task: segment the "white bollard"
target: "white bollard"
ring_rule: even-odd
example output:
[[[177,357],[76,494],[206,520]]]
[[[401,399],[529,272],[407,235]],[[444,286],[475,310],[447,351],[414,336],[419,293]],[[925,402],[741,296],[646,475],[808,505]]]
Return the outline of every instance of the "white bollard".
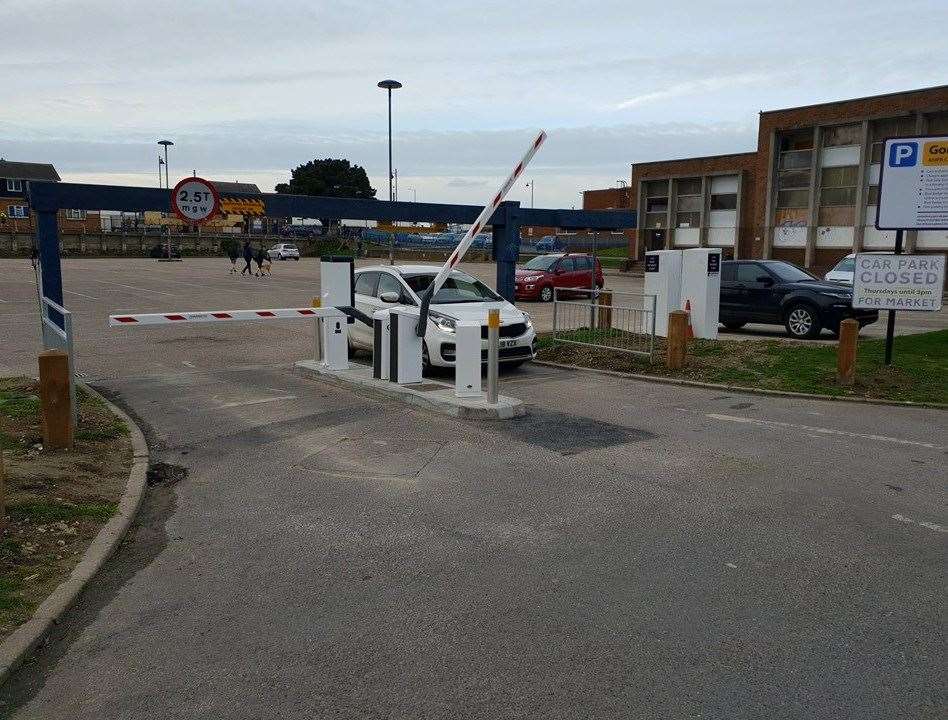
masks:
[[[324,318],[323,327],[323,366],[330,370],[348,370],[348,328],[346,315],[341,314]]]
[[[481,397],[481,352],[482,346],[481,323],[472,321],[461,321],[456,324],[455,371],[455,397]]]
[[[410,307],[398,307],[390,310],[390,344],[389,371],[390,379],[399,384],[413,384],[422,382],[422,345],[423,339],[418,337],[416,333],[419,317],[419,309]]]
[[[390,348],[391,344],[390,335],[390,309],[382,309],[373,313],[373,375],[374,379],[390,380]]]

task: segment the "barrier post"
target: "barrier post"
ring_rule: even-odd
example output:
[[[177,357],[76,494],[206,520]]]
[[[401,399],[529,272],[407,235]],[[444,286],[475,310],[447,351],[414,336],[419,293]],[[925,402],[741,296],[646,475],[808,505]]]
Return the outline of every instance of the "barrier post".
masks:
[[[73,444],[72,403],[71,398],[68,354],[60,350],[48,350],[39,354],[40,390],[44,449],[72,448]]]
[[[681,311],[671,311],[668,317],[667,347],[666,354],[666,364],[669,369],[680,369],[685,366],[687,347],[687,330],[689,319],[688,313]]]
[[[498,377],[499,355],[499,339],[500,313],[499,309],[493,308],[488,311],[488,378],[487,399],[489,404],[496,405],[498,401]]]
[[[323,359],[322,334],[322,317],[316,317],[315,322],[314,361],[320,363]],[[321,297],[312,297],[312,307],[317,308],[321,307]]]
[[[852,318],[841,321],[840,328],[837,355],[837,378],[839,385],[850,386],[855,383],[855,367],[859,322]]]

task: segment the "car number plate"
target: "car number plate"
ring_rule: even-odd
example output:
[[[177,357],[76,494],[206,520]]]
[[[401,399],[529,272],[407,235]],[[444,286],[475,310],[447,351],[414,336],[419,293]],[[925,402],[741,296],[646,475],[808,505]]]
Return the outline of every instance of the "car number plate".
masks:
[[[499,340],[499,348],[511,348],[517,345],[517,340]]]

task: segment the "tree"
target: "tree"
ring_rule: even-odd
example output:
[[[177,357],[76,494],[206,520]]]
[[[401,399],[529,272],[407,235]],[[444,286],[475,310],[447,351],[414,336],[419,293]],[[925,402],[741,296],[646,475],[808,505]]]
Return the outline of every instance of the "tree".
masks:
[[[351,164],[348,160],[327,158],[322,160],[315,159],[297,167],[291,171],[290,183],[278,183],[274,191],[281,193],[329,197],[362,198],[373,199],[377,191],[371,187],[366,173],[363,167]],[[337,219],[333,218],[319,218],[326,233]]]

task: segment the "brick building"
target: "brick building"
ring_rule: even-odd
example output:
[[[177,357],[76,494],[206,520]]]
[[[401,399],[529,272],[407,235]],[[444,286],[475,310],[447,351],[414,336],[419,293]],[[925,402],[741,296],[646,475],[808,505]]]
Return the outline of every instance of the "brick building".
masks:
[[[627,206],[638,210],[638,229],[631,234],[629,256],[641,259],[647,249],[710,246],[723,247],[726,256],[785,259],[806,267],[827,268],[852,251],[888,249],[894,247],[894,233],[874,229],[882,139],[892,136],[948,133],[948,86],[931,88],[759,113],[757,151],[735,154],[641,163],[633,165]],[[948,251],[948,231],[906,232],[906,252]],[[585,191],[584,209],[601,208],[602,197],[616,196],[617,189]]]
[[[29,183],[35,181],[60,182],[61,178],[53,165],[46,163],[16,162],[0,158],[0,233],[32,233],[35,229],[27,198]],[[99,232],[101,228],[101,219],[99,211],[68,210],[58,212],[58,221],[61,232],[70,233]]]

